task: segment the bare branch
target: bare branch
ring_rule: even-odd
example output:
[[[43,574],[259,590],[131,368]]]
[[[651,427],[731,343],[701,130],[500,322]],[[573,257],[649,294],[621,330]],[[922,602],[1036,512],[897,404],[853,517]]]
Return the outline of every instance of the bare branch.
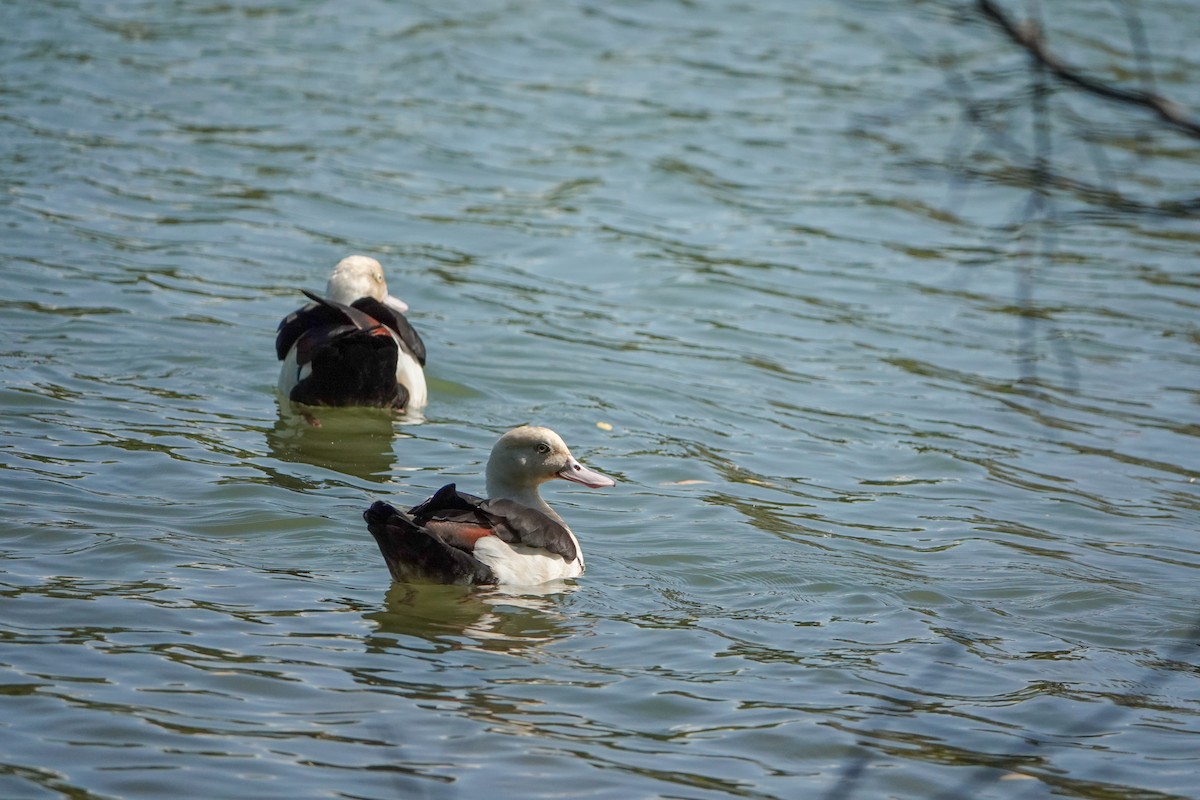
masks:
[[[1060,79],[1094,95],[1116,102],[1148,109],[1174,128],[1192,137],[1200,138],[1200,120],[1190,117],[1180,105],[1153,91],[1125,89],[1086,75],[1065,62],[1047,49],[1039,28],[1035,25],[1015,22],[991,0],[978,0],[978,6],[981,13],[997,25],[1012,41],[1023,49],[1038,63]]]

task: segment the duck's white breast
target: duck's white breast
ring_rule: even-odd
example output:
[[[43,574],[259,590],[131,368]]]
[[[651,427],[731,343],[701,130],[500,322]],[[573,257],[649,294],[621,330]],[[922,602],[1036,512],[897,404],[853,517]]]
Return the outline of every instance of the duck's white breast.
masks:
[[[520,585],[535,585],[554,580],[577,577],[583,573],[582,557],[568,562],[562,556],[519,544],[509,544],[494,536],[486,536],[476,542],[473,552],[474,556],[488,566],[501,584]]]

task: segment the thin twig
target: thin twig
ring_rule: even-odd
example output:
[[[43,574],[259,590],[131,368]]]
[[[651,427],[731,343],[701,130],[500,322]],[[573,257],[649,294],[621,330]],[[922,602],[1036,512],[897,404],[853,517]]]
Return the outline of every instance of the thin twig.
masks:
[[[991,0],[978,0],[978,6],[981,13],[993,22],[1015,43],[1058,78],[1094,95],[1116,102],[1148,109],[1174,128],[1192,137],[1200,138],[1200,120],[1190,117],[1179,104],[1153,91],[1126,89],[1086,75],[1076,69],[1048,50],[1038,26],[1019,23],[1008,16]]]

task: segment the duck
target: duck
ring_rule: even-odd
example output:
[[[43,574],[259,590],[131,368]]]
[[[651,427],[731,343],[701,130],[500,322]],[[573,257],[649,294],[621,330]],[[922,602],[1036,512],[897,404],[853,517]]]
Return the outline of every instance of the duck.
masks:
[[[445,485],[428,499],[405,512],[378,500],[362,514],[395,581],[403,583],[434,583],[476,585],[533,585],[579,577],[586,566],[578,539],[563,519],[540,495],[540,485],[559,478],[594,489],[612,487],[617,482],[609,476],[584,466],[574,457],[561,437],[550,428],[527,425],[515,428],[502,435],[492,449],[485,469],[487,499],[459,491],[454,483]]]
[[[380,261],[364,255],[351,255],[338,262],[329,278],[323,298],[305,289],[300,290],[313,302],[287,315],[277,327],[276,356],[282,363],[277,386],[280,395],[294,402],[312,406],[372,406],[419,412],[427,405],[428,396],[424,372],[426,352],[422,339],[404,315],[409,305],[389,293]]]

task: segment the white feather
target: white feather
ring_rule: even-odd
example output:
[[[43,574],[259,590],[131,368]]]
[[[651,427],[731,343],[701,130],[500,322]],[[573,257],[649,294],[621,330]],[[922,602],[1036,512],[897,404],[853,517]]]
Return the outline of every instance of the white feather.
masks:
[[[583,573],[584,567],[582,557],[568,563],[562,556],[540,549],[530,548],[519,544],[511,545],[494,536],[485,536],[476,543],[473,554],[492,570],[500,584],[517,585],[534,585],[553,580],[577,577]]]

